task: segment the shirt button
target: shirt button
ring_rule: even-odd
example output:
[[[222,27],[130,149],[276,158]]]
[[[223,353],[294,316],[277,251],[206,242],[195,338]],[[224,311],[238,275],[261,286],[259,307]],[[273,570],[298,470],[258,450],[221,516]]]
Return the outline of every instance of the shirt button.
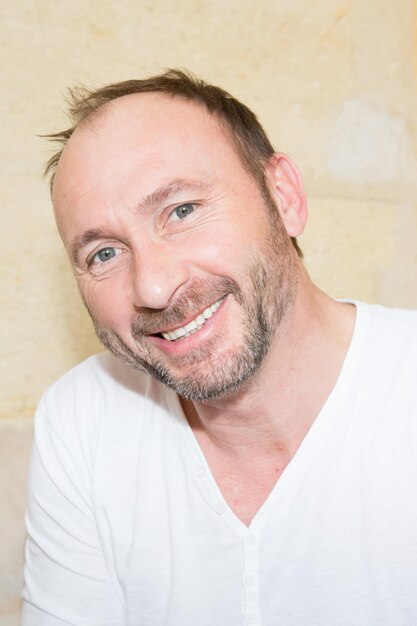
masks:
[[[247,623],[253,626],[258,622],[257,617],[255,614],[251,613],[247,615]]]
[[[256,581],[255,576],[251,575],[247,575],[245,578],[245,585],[249,587],[253,587],[254,586]]]
[[[204,466],[199,466],[197,469],[197,476],[201,478],[202,477],[205,475],[205,470]]]
[[[224,514],[226,510],[226,506],[225,503],[221,502],[218,502],[214,507],[216,512],[220,515]]]

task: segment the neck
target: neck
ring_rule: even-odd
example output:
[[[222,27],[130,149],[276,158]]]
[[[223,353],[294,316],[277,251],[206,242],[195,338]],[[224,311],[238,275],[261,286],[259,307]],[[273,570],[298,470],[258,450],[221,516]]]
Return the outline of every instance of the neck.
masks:
[[[335,302],[312,285],[305,272],[301,278],[297,297],[282,320],[275,338],[267,356],[258,371],[233,395],[202,404],[182,400],[186,416],[200,444],[204,447],[211,446],[234,459],[247,458],[252,452],[255,456],[274,457],[278,454],[287,461],[291,459],[320,411],[337,380],[351,339],[354,323],[355,311],[352,305]]]

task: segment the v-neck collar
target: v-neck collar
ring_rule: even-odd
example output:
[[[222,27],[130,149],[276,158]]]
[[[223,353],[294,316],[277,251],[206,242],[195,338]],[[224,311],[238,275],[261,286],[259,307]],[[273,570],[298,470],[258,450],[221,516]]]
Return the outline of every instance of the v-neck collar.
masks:
[[[255,515],[248,527],[235,514],[225,499],[214,477],[202,450],[183,411],[178,395],[173,392],[169,393],[170,408],[184,426],[184,441],[191,460],[195,467],[195,473],[201,494],[208,504],[221,516],[225,523],[241,536],[259,530],[269,516],[272,509],[285,502],[285,507],[290,506],[292,498],[296,497],[296,487],[319,451],[338,424],[337,418],[339,410],[354,381],[354,375],[365,337],[369,319],[367,306],[360,302],[344,300],[356,305],[356,316],[351,340],[337,380],[334,386],[295,454],[279,478],[265,501]]]

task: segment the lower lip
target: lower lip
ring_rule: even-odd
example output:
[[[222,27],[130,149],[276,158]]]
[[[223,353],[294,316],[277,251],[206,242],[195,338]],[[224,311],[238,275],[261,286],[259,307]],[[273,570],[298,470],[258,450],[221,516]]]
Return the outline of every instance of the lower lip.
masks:
[[[160,337],[153,336],[149,336],[149,340],[157,347],[169,354],[179,354],[199,346],[201,342],[207,340],[214,331],[214,325],[217,321],[221,322],[223,312],[228,296],[223,298],[223,299],[219,307],[200,329],[193,333],[188,337],[182,338],[178,340],[170,341]]]

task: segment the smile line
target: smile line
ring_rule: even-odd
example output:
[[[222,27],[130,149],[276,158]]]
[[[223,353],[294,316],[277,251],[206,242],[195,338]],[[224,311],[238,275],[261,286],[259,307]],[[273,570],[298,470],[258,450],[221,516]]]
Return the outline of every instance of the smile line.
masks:
[[[208,307],[200,314],[183,327],[178,328],[168,332],[162,332],[161,334],[163,338],[169,341],[175,341],[189,336],[202,328],[206,322],[218,309],[223,299],[223,297]]]

